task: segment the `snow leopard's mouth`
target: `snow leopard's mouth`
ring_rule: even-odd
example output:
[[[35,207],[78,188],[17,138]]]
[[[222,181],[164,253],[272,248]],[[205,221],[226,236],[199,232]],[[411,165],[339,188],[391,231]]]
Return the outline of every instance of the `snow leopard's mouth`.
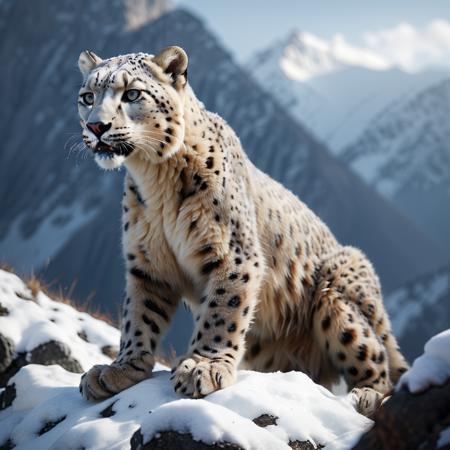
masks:
[[[126,142],[113,146],[101,141],[99,141],[94,149],[94,154],[102,159],[113,158],[116,156],[122,156],[127,157],[134,150],[134,146],[131,144]]]

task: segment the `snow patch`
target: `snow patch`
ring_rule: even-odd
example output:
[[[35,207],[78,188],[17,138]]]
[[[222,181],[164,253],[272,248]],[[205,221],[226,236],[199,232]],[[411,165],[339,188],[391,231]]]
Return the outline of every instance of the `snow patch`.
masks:
[[[119,330],[100,320],[94,318],[87,313],[80,312],[71,306],[51,299],[40,291],[34,300],[30,291],[20,278],[11,273],[0,270],[0,303],[9,310],[9,314],[5,316],[0,316],[0,329],[2,334],[12,340],[17,352],[29,352],[41,344],[54,340],[66,344],[71,351],[71,355],[79,362],[83,369],[87,370],[95,364],[107,364],[112,360],[101,351],[103,346],[119,347],[120,339],[120,334]]]
[[[292,440],[309,441],[315,444],[326,444],[327,449],[340,449],[345,435],[345,442],[356,441],[364,429],[370,425],[371,421],[355,412],[351,396],[337,397],[321,386],[316,384],[307,376],[298,372],[265,374],[240,370],[236,384],[228,388],[211,394],[203,400],[181,400],[165,405],[149,417],[141,424],[144,441],[148,441],[160,431],[173,429],[191,433],[195,439],[208,443],[225,441],[237,444],[247,449],[288,449],[287,443]],[[262,430],[252,421],[264,413],[278,418],[276,425],[271,425]]]
[[[415,360],[411,368],[401,377],[397,386],[397,390],[406,387],[413,393],[421,392],[432,386],[444,384],[450,377],[450,328],[435,336],[425,344],[424,354]]]

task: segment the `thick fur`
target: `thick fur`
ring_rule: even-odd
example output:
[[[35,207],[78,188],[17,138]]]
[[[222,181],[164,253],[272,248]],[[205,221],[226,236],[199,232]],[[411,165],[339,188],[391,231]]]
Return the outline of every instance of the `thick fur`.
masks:
[[[85,76],[81,93],[94,92],[95,104],[86,106],[81,99],[79,108],[85,144],[95,149],[99,139],[85,126],[87,122],[111,123],[111,127],[100,139],[113,148],[127,148],[126,153],[96,159],[102,167],[113,168],[124,164],[127,171],[123,196],[123,246],[127,269],[120,354],[111,366],[96,366],[83,377],[80,388],[85,397],[93,399],[105,398],[151,375],[155,351],[181,299],[187,300],[195,318],[195,329],[187,353],[173,369],[173,381],[176,392],[194,397],[201,397],[234,383],[237,366],[263,371],[303,370],[317,382],[329,387],[343,375],[357,397],[359,410],[370,415],[407,366],[399,350],[383,305],[379,281],[371,264],[360,250],[339,244],[325,224],[293,194],[254,166],[248,159],[232,129],[221,117],[206,110],[187,84],[187,57],[181,49],[172,46],[156,57],[140,53],[117,57],[104,61],[89,51],[80,55],[80,68]],[[139,101],[123,103],[123,94],[130,89],[142,90]]]

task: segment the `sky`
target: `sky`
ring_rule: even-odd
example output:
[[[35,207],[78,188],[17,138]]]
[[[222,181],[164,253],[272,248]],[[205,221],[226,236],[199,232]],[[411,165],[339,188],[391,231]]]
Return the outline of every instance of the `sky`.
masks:
[[[244,62],[255,52],[286,36],[292,29],[307,31],[327,40],[333,39],[337,35],[353,45],[368,48],[392,59],[416,60],[402,63],[412,65],[420,63],[420,58],[431,57],[438,60],[450,55],[450,0],[377,0],[376,2],[367,0],[280,0],[276,1],[254,0],[175,0],[176,4],[191,10],[206,21],[209,26],[240,62]]]

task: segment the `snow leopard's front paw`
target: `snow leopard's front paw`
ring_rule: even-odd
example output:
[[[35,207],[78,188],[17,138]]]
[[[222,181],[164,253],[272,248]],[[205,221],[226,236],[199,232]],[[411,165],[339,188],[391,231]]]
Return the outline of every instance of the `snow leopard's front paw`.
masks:
[[[354,399],[354,405],[357,412],[369,418],[373,418],[375,413],[386,400],[385,395],[381,393],[376,391],[372,388],[368,387],[361,388],[356,388],[352,389],[351,394]]]
[[[154,364],[154,357],[148,353],[140,357],[131,359],[125,362],[118,363],[114,362],[110,365],[95,365],[87,372],[82,376],[79,388],[81,395],[88,400],[101,400],[112,396],[126,389],[151,376],[152,371]]]
[[[213,392],[231,385],[234,383],[236,372],[234,365],[221,358],[210,359],[195,355],[188,357],[182,358],[172,372],[171,378],[176,392],[190,397],[197,398],[203,397]]]

